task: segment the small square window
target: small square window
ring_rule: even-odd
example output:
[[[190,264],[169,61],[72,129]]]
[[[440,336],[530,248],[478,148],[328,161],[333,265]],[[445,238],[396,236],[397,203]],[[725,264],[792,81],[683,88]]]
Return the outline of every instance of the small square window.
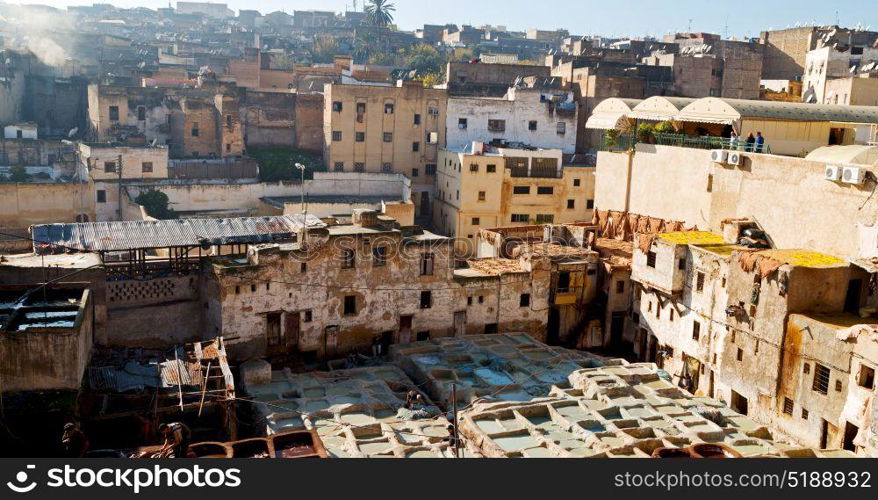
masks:
[[[389,143],[393,141],[393,133],[389,132],[385,132],[384,134],[383,132],[383,140],[385,143]]]
[[[419,169],[415,168],[413,168],[412,171],[412,177],[419,177]]]
[[[484,191],[479,191],[478,194],[478,201],[486,201],[486,192]]]
[[[413,121],[413,125],[420,125],[421,121],[421,115],[419,114],[414,114]]]
[[[594,200],[592,199],[590,199],[586,201],[586,208],[589,209],[594,209]]]
[[[432,307],[432,291],[422,291],[420,295],[420,309],[428,309]]]
[[[355,295],[349,295],[344,297],[344,315],[357,315],[357,299]]]
[[[528,130],[531,131],[537,131],[538,123],[537,121],[531,120],[528,124]]]
[[[471,219],[471,225],[476,226],[480,225],[480,218],[476,217],[475,217]]]
[[[356,254],[355,250],[351,249],[343,249],[341,253],[342,269],[353,269],[355,266],[356,258]]]
[[[105,162],[104,163],[104,172],[107,173],[116,173],[116,163],[113,161],[107,161]]]
[[[436,164],[426,164],[425,167],[425,175],[431,176],[432,175],[436,175],[436,168],[437,168]]]
[[[97,190],[96,193],[96,199],[98,203],[106,203],[106,191],[104,190]]]
[[[478,295],[478,302],[479,304],[483,304],[484,302],[484,296],[480,295],[479,297]]]
[[[575,207],[575,200],[571,199],[568,199],[567,202],[567,209],[574,209]]]
[[[335,162],[334,165],[334,171],[339,172],[343,172],[344,170],[344,162]]]
[[[392,163],[383,163],[382,167],[382,171],[386,173],[390,173],[393,171],[393,167]]]
[[[384,113],[387,114],[393,114],[394,112],[394,104],[392,103],[385,103]]]
[[[580,187],[581,183],[581,180],[577,178],[573,180],[573,186],[576,187]]]
[[[623,294],[625,289],[625,282],[621,280],[617,281],[615,285],[616,289],[616,293],[619,294]]]
[[[110,121],[119,121],[119,110],[118,106],[109,106],[109,117]]]
[[[417,152],[420,151],[420,142],[416,142],[418,141],[412,143],[412,150],[413,152]]]
[[[525,293],[520,295],[520,307],[530,307],[531,300],[531,296],[529,293]]]
[[[477,164],[471,164],[470,167],[470,172],[478,172],[479,170],[479,165]]]
[[[495,173],[496,171],[496,165],[490,164],[486,167],[487,174],[488,173]]]
[[[355,135],[355,141],[358,142],[365,142],[365,133],[363,132],[356,132]]]
[[[332,134],[332,141],[334,142],[338,142],[342,141],[342,132],[340,131],[333,131]]]
[[[343,103],[339,101],[336,101],[332,103],[332,110],[335,112],[341,112],[343,109]]]
[[[468,122],[467,118],[459,118],[458,121],[458,128],[461,129],[467,129],[468,127]]]
[[[875,372],[874,368],[861,364],[859,373],[857,378],[859,386],[869,389],[873,389],[874,385]]]
[[[354,170],[355,172],[359,172],[361,173],[365,171],[365,164],[360,162],[358,162],[354,164]]]
[[[302,321],[305,323],[309,323],[313,321],[313,315],[311,310],[305,310],[307,311],[303,311],[303,316]]]

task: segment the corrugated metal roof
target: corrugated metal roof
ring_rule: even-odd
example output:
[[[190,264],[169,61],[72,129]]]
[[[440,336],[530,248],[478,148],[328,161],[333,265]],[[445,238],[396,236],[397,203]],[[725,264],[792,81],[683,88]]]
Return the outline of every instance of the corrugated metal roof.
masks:
[[[35,225],[31,229],[36,254],[50,252],[53,246],[89,252],[98,252],[175,247],[190,247],[205,244],[213,245],[266,243],[290,239],[305,225],[309,227],[325,227],[324,222],[309,213],[306,225],[303,215],[291,215],[243,218],[159,220],[155,221],[124,221]]]

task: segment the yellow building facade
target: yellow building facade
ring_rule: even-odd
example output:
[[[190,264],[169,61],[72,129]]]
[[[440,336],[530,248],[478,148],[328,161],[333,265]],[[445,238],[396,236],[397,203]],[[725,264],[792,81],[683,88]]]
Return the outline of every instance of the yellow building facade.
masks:
[[[561,150],[495,148],[477,141],[463,151],[440,150],[436,181],[436,201],[433,217],[434,228],[448,236],[458,238],[456,249],[463,255],[473,255],[476,235],[478,229],[551,223],[565,223],[592,220],[594,185],[594,167],[564,165]]]
[[[445,144],[445,130],[447,95],[445,90],[424,88],[422,82],[401,82],[395,86],[330,84],[325,87],[324,128],[324,157],[329,171],[402,173],[412,180],[412,200],[415,204],[417,215],[426,215],[432,212],[434,187],[440,147]]]

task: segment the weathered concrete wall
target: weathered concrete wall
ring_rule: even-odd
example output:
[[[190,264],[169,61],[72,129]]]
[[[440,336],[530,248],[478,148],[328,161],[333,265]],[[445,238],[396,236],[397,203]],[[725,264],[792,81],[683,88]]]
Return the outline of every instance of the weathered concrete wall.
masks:
[[[199,275],[171,277],[142,281],[132,280],[106,283],[106,296],[107,312],[106,335],[98,340],[101,345],[121,347],[167,348],[176,344],[198,340],[203,337],[202,324],[203,309],[200,293],[201,286]]]
[[[24,71],[18,70],[12,70],[2,74],[0,80],[0,124],[7,124],[20,122],[23,118],[23,110],[22,108],[26,91],[26,81]]]
[[[182,212],[217,211],[248,211],[255,214],[261,214],[266,210],[266,206],[260,199],[264,197],[297,197],[301,195],[301,182],[255,183],[232,184],[217,182],[190,183],[186,182],[166,182],[168,183],[126,184],[127,189],[133,199],[141,192],[152,189],[158,190],[168,195],[170,208]],[[410,181],[399,174],[360,174],[356,173],[316,172],[313,180],[304,182],[307,195],[316,196],[326,195],[341,196],[347,195],[386,196],[392,201],[410,198]],[[108,205],[112,205],[110,199],[115,196],[107,190]],[[270,213],[277,213],[278,209],[273,209]]]
[[[630,182],[626,185],[627,153],[600,153],[597,169],[596,192],[596,207],[602,210],[624,210],[672,220],[679,220],[704,230],[720,231],[721,220],[752,215],[768,233],[779,248],[805,248],[842,257],[855,257],[859,250],[857,223],[872,227],[878,220],[878,204],[868,202],[873,188],[868,184],[861,186],[831,182],[824,179],[825,164],[792,157],[754,154],[745,154],[744,166],[738,168],[712,163],[706,150],[638,144],[631,168]],[[626,205],[626,193],[630,184],[630,202]],[[871,167],[863,167],[874,174],[878,169]],[[795,214],[794,223],[790,223],[790,214]],[[832,210],[816,209],[831,206]]]
[[[78,214],[90,214],[89,201],[90,196],[87,183],[0,183],[0,228],[23,230],[25,235],[29,225],[50,223],[75,222]]]
[[[90,293],[87,289],[84,293],[79,316],[76,318],[75,330],[60,332],[44,332],[34,331],[0,335],[0,358],[3,362],[0,366],[0,386],[4,392],[55,390],[75,390],[79,389],[86,366],[90,358],[94,335],[93,324],[93,306]]]
[[[324,144],[324,126],[323,122],[324,112],[324,96],[320,93],[312,94],[299,94],[296,103],[295,111],[296,131],[296,142],[299,149],[315,152],[322,152]]]

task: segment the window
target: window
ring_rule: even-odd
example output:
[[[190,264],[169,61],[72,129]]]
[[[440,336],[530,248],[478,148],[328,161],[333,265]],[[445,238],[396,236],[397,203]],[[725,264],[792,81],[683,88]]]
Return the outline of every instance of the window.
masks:
[[[109,117],[110,121],[119,121],[119,110],[118,106],[110,106],[109,109]]]
[[[433,275],[434,261],[434,254],[429,252],[421,254],[420,271],[420,276],[429,276]]]
[[[413,123],[413,125],[420,125],[421,121],[421,115],[419,114],[414,114]]]
[[[341,112],[343,109],[343,103],[339,101],[334,101],[332,104],[332,110],[335,112]]]
[[[429,107],[428,110],[428,115],[433,116],[437,116],[441,113],[440,112],[439,108],[435,107]]]
[[[307,323],[309,323],[313,321],[313,314],[311,310],[307,310],[302,312],[302,322]]]
[[[199,137],[200,133],[199,127],[198,123],[194,123],[192,124],[191,135],[193,137]]]
[[[701,326],[700,322],[696,321],[693,321],[693,325],[692,338],[693,340],[698,341],[700,340],[700,330]]]
[[[342,269],[352,269],[355,267],[356,255],[355,250],[351,249],[343,249],[341,253]]]
[[[240,294],[240,286],[235,286],[235,293],[236,295]]]
[[[394,104],[392,103],[385,103],[384,112],[386,114],[394,114]]]
[[[698,292],[702,292],[704,288],[705,276],[706,275],[702,272],[698,272],[696,275],[696,289]]]
[[[430,339],[430,332],[428,331],[421,331],[416,334],[416,341],[426,341]]]
[[[419,169],[415,168],[413,168],[412,171],[412,177],[419,177]]]
[[[570,284],[570,271],[562,271],[558,273],[558,278],[556,286],[557,292],[561,293],[565,293],[569,292]]]
[[[514,186],[513,189],[513,194],[518,194],[523,195],[530,194],[530,186]]]
[[[343,172],[344,170],[344,162],[335,162],[334,165],[334,171],[339,172]]]
[[[428,309],[432,307],[432,291],[422,291],[420,294],[420,309]]]
[[[580,187],[581,183],[581,180],[577,178],[573,180],[573,186],[576,187]]]
[[[412,143],[412,151],[414,152],[418,152],[420,149],[420,142],[416,142],[418,141]]]
[[[625,289],[625,285],[624,281],[618,280],[620,281],[616,281],[616,293],[619,294],[623,294]]]
[[[151,162],[142,162],[142,172],[145,173],[152,173],[153,171],[153,163]]]
[[[554,216],[550,214],[538,214],[536,217],[536,222],[539,224],[549,224],[553,223],[554,219]]]
[[[344,315],[357,315],[357,301],[355,295],[349,295],[344,297]]]
[[[115,173],[116,171],[116,163],[113,161],[108,161],[104,162],[104,172],[107,173]]]
[[[486,192],[484,191],[479,191],[478,194],[478,201],[486,201]]]
[[[528,130],[531,131],[537,131],[538,124],[537,121],[531,120],[528,124]]]
[[[106,203],[106,191],[104,190],[97,190],[96,193],[96,201],[99,203]]]
[[[354,171],[357,172],[364,172],[365,170],[365,164],[361,162],[358,162],[354,163]]]
[[[231,143],[226,143],[225,147],[225,151],[228,153],[231,152]]]
[[[709,175],[708,175],[706,191],[708,192],[712,192],[713,184],[713,175],[711,174]]]
[[[552,195],[554,191],[552,186],[539,186],[537,189],[537,194],[542,195]]]
[[[792,399],[788,398],[784,398],[783,413],[791,416],[793,415],[794,407],[794,403]]]
[[[137,119],[140,121],[145,121],[146,119],[146,110],[144,106],[138,106],[137,109]]]
[[[232,115],[226,115],[226,126],[230,128],[232,128],[233,124],[233,119]]]
[[[425,175],[436,175],[436,171],[437,165],[435,164],[426,164],[425,167]]]
[[[487,174],[488,173],[495,173],[496,171],[496,165],[490,164],[486,167]]]
[[[586,202],[586,208],[589,209],[593,209],[594,207],[594,200],[592,199],[588,199]]]
[[[471,306],[473,302],[472,298],[474,297],[471,296],[467,297],[467,305],[470,306]]]
[[[571,199],[568,199],[567,202],[567,209],[574,209],[575,207],[575,200]]]
[[[393,171],[393,167],[392,163],[383,163],[382,166],[382,171],[386,173],[389,173]]]
[[[837,392],[841,392],[843,387],[842,381],[840,379],[835,381],[835,391]]]
[[[525,293],[520,295],[520,307],[530,307],[531,297],[530,293]]]
[[[860,370],[858,376],[858,386],[866,388],[871,390],[874,386],[874,382],[875,372],[874,368],[860,364]]]
[[[655,268],[656,266],[656,256],[655,252],[651,251],[648,251],[646,255],[646,264],[648,267]]]
[[[492,132],[505,132],[505,124],[506,126],[505,120],[488,119],[488,130]]]
[[[373,248],[373,267],[382,267],[386,266],[387,247],[377,246]]]
[[[340,131],[333,131],[332,134],[332,141],[334,142],[338,142],[342,141],[342,132]]]
[[[807,374],[806,375],[810,373],[810,364],[806,363],[803,366],[803,374]]]
[[[854,46],[856,47],[851,47],[851,55],[863,55],[864,53],[864,47],[860,46],[858,47]]]
[[[527,214],[512,214],[511,217],[511,222],[516,223],[525,223],[529,221],[529,215]]]
[[[480,295],[479,297],[478,295],[478,302],[479,304],[483,304],[484,302],[484,296]]]
[[[480,218],[476,217],[475,217],[471,219],[471,225],[476,226],[480,225]]]
[[[743,350],[740,348],[738,348],[737,351],[737,356],[736,358],[738,362],[743,361]]]
[[[463,130],[468,128],[468,122],[467,118],[459,118],[458,121],[458,128]]]
[[[809,412],[807,409],[803,408],[801,410],[801,418],[804,420],[808,420],[809,418]]]
[[[305,273],[307,272],[307,263],[302,262],[300,266],[300,273],[304,274]]]
[[[557,127],[556,129],[557,135],[565,135],[566,133],[566,123],[564,122],[559,122],[557,123]]]
[[[479,170],[479,165],[477,164],[470,164],[470,169],[469,167],[470,172],[476,172],[476,174]]]
[[[385,132],[384,134],[383,132],[383,140],[385,143],[389,143],[393,141],[393,133],[389,132]]]
[[[826,395],[828,391],[831,370],[829,368],[818,363],[815,363],[814,375],[812,387],[813,391]]]
[[[683,257],[678,260],[678,269],[681,270],[685,270],[686,268],[686,259],[687,258]]]
[[[363,132],[356,132],[355,135],[355,141],[358,142],[365,142],[365,133]]]
[[[356,110],[357,114],[364,114],[366,111],[366,103],[361,102],[356,104]]]

